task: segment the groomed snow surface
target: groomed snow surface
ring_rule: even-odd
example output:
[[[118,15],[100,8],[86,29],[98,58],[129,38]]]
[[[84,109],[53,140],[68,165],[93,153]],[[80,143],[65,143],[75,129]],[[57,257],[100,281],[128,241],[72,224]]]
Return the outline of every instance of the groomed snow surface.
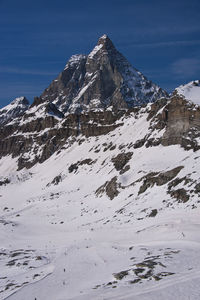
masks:
[[[42,164],[35,165],[32,169],[16,172],[16,161],[9,157],[2,158],[0,162],[1,181],[6,178],[11,182],[1,186],[0,195],[0,299],[19,300],[91,300],[115,299],[140,300],[154,299],[178,300],[200,300],[200,226],[198,195],[193,196],[187,203],[179,203],[165,192],[167,185],[149,187],[144,193],[138,194],[143,181],[137,181],[150,172],[165,172],[179,166],[183,166],[178,176],[182,178],[189,174],[192,181],[198,181],[200,170],[198,160],[199,152],[185,151],[178,146],[141,148],[136,149],[126,146],[147,134],[148,126],[145,113],[137,122],[134,117],[125,119],[123,125],[105,136],[88,138],[80,137],[72,143],[67,143],[65,149],[55,154]],[[123,188],[119,188],[119,194],[111,201],[105,193],[98,195],[94,192],[106,182],[116,176]],[[129,162],[130,170],[120,175],[110,160],[123,151],[128,152],[132,150],[133,154]],[[82,161],[75,169],[68,167]],[[154,217],[149,214],[156,209],[158,213]],[[106,149],[110,142],[117,147]],[[89,164],[84,160],[90,159]]]

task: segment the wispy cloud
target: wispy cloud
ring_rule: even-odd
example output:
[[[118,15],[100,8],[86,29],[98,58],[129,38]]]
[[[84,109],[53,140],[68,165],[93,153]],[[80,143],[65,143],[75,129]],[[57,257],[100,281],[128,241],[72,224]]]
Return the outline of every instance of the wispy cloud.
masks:
[[[198,78],[193,78],[195,79],[199,79],[200,75],[200,59],[198,58],[181,58],[183,59],[179,59],[172,64],[171,67],[172,72],[178,77],[181,78],[185,78],[193,76],[198,76]]]
[[[170,36],[168,35],[174,36],[172,35],[188,34],[195,33],[200,31],[199,25],[190,25],[186,26],[183,24],[181,24],[181,26],[176,23],[174,24],[169,24],[161,26],[156,26],[156,24],[150,24],[149,27],[137,28],[137,32],[141,34],[152,35],[152,36],[159,35],[165,35]]]
[[[29,75],[46,76],[55,76],[58,74],[55,72],[48,72],[39,70],[23,69],[17,68],[5,67],[1,67],[0,65],[0,73],[4,73],[19,74]]]
[[[151,48],[164,47],[181,46],[187,46],[200,45],[200,40],[180,40],[176,41],[172,41],[160,42],[140,43],[134,43],[126,45],[122,45],[126,47],[143,48]]]

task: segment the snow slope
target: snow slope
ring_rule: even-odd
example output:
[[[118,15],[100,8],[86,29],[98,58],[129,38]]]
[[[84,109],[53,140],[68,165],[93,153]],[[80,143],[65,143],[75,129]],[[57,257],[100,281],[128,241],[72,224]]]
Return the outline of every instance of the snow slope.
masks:
[[[199,165],[200,152],[186,151],[178,145],[165,147],[161,146],[133,148],[133,144],[147,134],[149,126],[147,108],[140,110],[139,115],[133,114],[123,117],[124,125],[103,136],[86,138],[80,135],[77,139],[70,138],[60,152],[55,153],[42,164],[38,164],[28,170],[17,171],[17,161],[8,156],[0,160],[0,265],[1,269],[0,282],[0,299],[19,300],[35,299],[62,300],[73,299],[78,300],[129,299],[160,299],[190,299],[195,300],[199,299],[200,270],[200,242],[199,195],[196,191],[199,183],[200,163]],[[130,151],[128,166],[123,172],[115,167],[113,158]],[[156,182],[156,176],[177,168],[178,172],[174,177],[163,183]],[[179,190],[186,188],[190,198],[184,202],[169,193],[174,189]],[[111,201],[107,193],[109,181],[113,184],[114,197]]]
[[[175,89],[175,90],[178,94],[179,95],[183,96],[185,99],[190,101],[194,103],[195,104],[200,105],[200,80],[196,80],[188,83],[189,84],[182,85]]]

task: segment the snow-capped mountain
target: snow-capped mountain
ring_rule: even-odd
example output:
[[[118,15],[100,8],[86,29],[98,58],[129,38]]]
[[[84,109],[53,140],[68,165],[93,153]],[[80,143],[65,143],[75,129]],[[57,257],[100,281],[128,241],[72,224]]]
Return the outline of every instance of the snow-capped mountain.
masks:
[[[11,109],[2,109],[6,122],[0,126],[0,276],[0,300],[25,300],[29,299],[44,300],[99,300],[103,299],[128,300],[156,300],[199,299],[200,271],[200,223],[199,219],[200,209],[200,129],[199,80],[176,89],[170,98],[129,64],[115,48],[107,36],[102,36],[94,50],[87,56],[81,55],[72,57],[61,74],[50,86],[30,107],[25,103],[26,108],[21,115],[13,115],[9,118]],[[17,100],[12,106],[16,108],[22,103]]]
[[[111,106],[117,109],[138,106],[154,101],[162,97],[167,97],[167,93],[159,87],[150,81],[140,72],[131,66],[124,56],[118,52],[107,35],[103,35],[99,40],[95,47],[89,55],[73,55],[68,62],[65,68],[43,93],[40,97],[35,100],[35,105],[52,102],[62,112],[68,112],[72,113],[77,112],[100,109],[104,109]]]
[[[29,101],[24,97],[19,97],[15,99],[14,99],[10,104],[0,109],[0,125],[3,125],[7,123],[13,119],[21,116],[29,107]]]

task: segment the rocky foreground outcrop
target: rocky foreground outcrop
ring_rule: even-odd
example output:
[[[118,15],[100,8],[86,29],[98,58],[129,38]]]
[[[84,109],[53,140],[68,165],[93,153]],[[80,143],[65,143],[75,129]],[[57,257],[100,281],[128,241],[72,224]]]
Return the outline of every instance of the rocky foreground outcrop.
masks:
[[[194,104],[189,102],[178,95],[174,94],[171,99],[169,103],[165,108],[165,112],[164,117],[166,120],[166,130],[162,138],[162,144],[165,146],[176,144],[180,144],[182,146],[187,150],[191,149],[196,150],[200,149],[200,144],[199,146],[198,140],[200,136],[200,107]]]

